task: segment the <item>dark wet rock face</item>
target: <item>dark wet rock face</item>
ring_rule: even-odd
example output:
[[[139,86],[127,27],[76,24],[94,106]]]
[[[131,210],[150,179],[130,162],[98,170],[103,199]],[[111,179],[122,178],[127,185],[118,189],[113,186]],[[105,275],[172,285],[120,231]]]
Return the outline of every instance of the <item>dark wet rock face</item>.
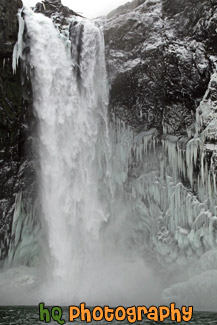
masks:
[[[12,55],[14,45],[17,39],[18,27],[17,15],[18,9],[22,7],[22,2],[18,0],[1,0],[0,7],[0,182],[1,186],[0,191],[0,260],[6,256],[9,244],[13,212],[13,208],[15,200],[15,195],[23,189],[28,188],[31,183],[32,185],[33,175],[31,163],[26,159],[30,146],[27,142],[30,141],[29,135],[31,123],[30,121],[32,114],[28,107],[31,101],[31,93],[28,94],[27,83],[24,79],[21,81],[21,67],[18,68],[16,75],[13,74],[12,67]],[[23,96],[26,91],[26,96]]]
[[[215,1],[195,1],[148,0],[144,1],[134,1],[114,11],[109,15],[104,27],[106,47],[107,64],[111,86],[110,101],[110,109],[127,122],[137,131],[147,130],[156,126],[160,132],[165,128],[169,134],[177,135],[186,133],[186,129],[194,120],[196,110],[207,88],[212,71],[209,55],[215,53],[216,49],[217,8]],[[208,29],[210,34],[208,38]]]
[[[205,42],[209,50],[214,51],[216,50],[216,39],[217,41],[216,28],[217,18],[216,14],[217,4],[215,0],[199,0],[201,1],[192,0],[178,1],[162,0],[162,13],[164,19],[170,19],[172,26],[177,37],[192,37],[199,41]],[[210,45],[213,43],[211,47]]]

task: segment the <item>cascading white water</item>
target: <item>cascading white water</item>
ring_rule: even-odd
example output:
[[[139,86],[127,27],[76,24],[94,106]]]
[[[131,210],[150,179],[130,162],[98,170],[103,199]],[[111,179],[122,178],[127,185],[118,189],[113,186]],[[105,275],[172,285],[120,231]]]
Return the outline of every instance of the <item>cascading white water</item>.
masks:
[[[60,36],[52,21],[41,14],[35,14],[29,10],[24,10],[25,20],[30,40],[30,52],[29,63],[33,67],[32,74],[34,101],[34,107],[39,120],[40,190],[46,239],[48,246],[48,274],[59,280],[79,282],[79,277],[85,264],[85,260],[89,254],[93,254],[99,240],[101,226],[109,219],[109,211],[106,206],[103,196],[109,201],[109,196],[108,145],[107,118],[108,88],[106,78],[103,35],[97,27],[90,22],[84,22],[80,41],[81,53],[77,53],[76,46],[71,56],[80,56],[79,69],[79,78],[76,72],[76,68],[71,57],[70,49]]]
[[[39,173],[39,189],[42,212],[41,224],[43,229],[39,239],[43,255],[41,268],[38,274],[43,274],[42,286],[38,295],[51,303],[79,303],[84,300],[92,304],[100,304],[109,303],[113,304],[141,302],[142,297],[147,296],[144,287],[144,283],[152,288],[150,272],[136,252],[132,252],[132,232],[133,218],[127,219],[131,212],[131,204],[124,200],[123,187],[123,175],[118,175],[122,168],[112,161],[112,155],[107,118],[108,92],[104,52],[104,38],[99,28],[89,21],[73,21],[69,29],[70,41],[54,25],[52,20],[40,14],[36,14],[28,9],[24,9],[24,18],[27,30],[30,52],[26,59],[31,68],[31,74],[34,102],[34,109],[38,118],[38,151],[40,164]],[[148,300],[157,294],[154,289]],[[12,246],[11,256],[15,256]],[[121,180],[118,187],[117,179]],[[127,172],[123,169],[122,174]]]

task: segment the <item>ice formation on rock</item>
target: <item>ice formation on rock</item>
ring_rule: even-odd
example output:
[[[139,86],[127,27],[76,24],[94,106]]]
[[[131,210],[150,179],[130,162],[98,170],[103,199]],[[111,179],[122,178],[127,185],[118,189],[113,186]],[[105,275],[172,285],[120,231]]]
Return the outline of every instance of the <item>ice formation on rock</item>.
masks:
[[[24,20],[22,16],[22,10],[19,10],[18,14],[19,30],[17,43],[15,44],[13,54],[13,63],[12,65],[14,74],[16,72],[16,68],[18,64],[20,58],[22,58],[23,52],[23,36],[24,32],[25,24]]]
[[[40,237],[41,227],[40,223],[37,219],[36,206],[39,202],[35,201],[35,206],[32,206],[32,202],[23,197],[23,193],[21,191],[17,196],[15,201],[15,205],[10,245],[8,256],[5,266],[8,267],[17,266],[21,265],[34,266],[38,261],[40,253],[40,247],[38,241]]]

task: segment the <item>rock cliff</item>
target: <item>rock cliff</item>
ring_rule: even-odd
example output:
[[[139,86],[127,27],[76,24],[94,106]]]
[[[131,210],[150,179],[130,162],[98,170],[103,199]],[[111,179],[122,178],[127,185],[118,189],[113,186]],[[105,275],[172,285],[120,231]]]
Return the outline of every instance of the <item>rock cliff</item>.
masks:
[[[106,52],[108,68],[111,84],[110,107],[119,116],[124,119],[138,131],[147,130],[152,127],[157,127],[161,133],[165,128],[167,133],[175,135],[186,134],[186,128],[194,121],[196,109],[200,102],[207,88],[213,68],[210,56],[216,53],[217,36],[216,32],[217,22],[217,6],[215,1],[194,1],[146,0],[135,0],[115,10],[109,14],[104,27],[106,46]]]
[[[178,275],[180,271],[188,278],[189,265],[192,279],[185,283],[185,289],[190,284],[195,283],[193,277],[195,268],[202,263],[204,268],[198,271],[199,279],[207,279],[203,272],[207,268],[216,272],[216,265],[213,257],[217,255],[216,247],[217,239],[216,205],[217,139],[216,135],[217,127],[216,105],[217,81],[217,2],[207,0],[201,1],[135,0],[110,12],[104,24],[107,64],[110,83],[110,111],[123,120],[138,134],[146,130],[146,142],[152,128],[157,129],[160,141],[153,157],[154,147],[132,171],[127,175],[133,178],[131,191],[136,199],[134,217],[138,216],[142,226],[138,228],[138,233],[142,232],[149,242],[145,244],[142,239],[138,247],[150,248],[150,255],[155,256],[170,278],[175,282],[181,281]],[[176,291],[183,285],[181,284],[165,292],[165,298],[183,301],[184,294]],[[201,297],[205,297],[207,285],[200,286]],[[137,158],[141,153],[141,149],[138,149]],[[192,298],[196,306],[198,302]],[[212,277],[209,283],[213,283]]]
[[[13,213],[13,209],[17,193],[24,189],[27,189],[33,181],[33,172],[30,161],[28,162],[27,157],[31,147],[28,141],[31,141],[29,136],[30,134],[32,110],[27,109],[31,102],[31,95],[27,86],[28,82],[22,77],[21,68],[20,64],[16,74],[13,74],[12,67],[12,58],[14,46],[17,40],[18,28],[17,12],[19,8],[22,8],[22,0],[2,0],[0,4],[0,169],[0,180],[1,184],[0,195],[0,259],[4,259],[7,254],[9,247]]]
[[[22,103],[21,86],[19,75],[14,76],[12,70],[12,55],[14,45],[17,39],[18,26],[16,14],[18,10],[22,5],[21,1],[12,1],[3,0],[0,4],[0,153],[1,157],[0,160],[1,171],[0,176],[1,181],[0,200],[0,245],[1,249],[0,253],[0,257],[4,258],[7,252],[9,242],[9,235],[11,224],[11,209],[15,199],[13,195],[16,182],[17,171],[19,167],[22,149],[21,140]]]

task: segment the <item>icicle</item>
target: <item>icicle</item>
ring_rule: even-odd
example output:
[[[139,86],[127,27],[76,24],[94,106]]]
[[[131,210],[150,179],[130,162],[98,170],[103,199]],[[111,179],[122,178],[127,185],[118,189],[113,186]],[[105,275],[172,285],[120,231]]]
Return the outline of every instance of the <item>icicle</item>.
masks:
[[[44,1],[42,1],[42,3],[44,11],[46,11],[46,7]]]
[[[40,227],[40,223],[36,217],[35,213],[35,209],[34,204],[32,207],[32,202],[24,199],[22,192],[16,195],[11,236],[12,238],[9,249],[8,257],[5,262],[5,266],[19,265],[34,265],[34,264],[39,256],[39,238],[41,229]]]
[[[22,16],[22,10],[23,9],[19,10],[18,15],[19,29],[18,36],[18,40],[14,47],[13,54],[13,59],[12,66],[14,75],[16,72],[16,67],[18,66],[19,60],[21,57],[22,59],[23,51],[23,35],[25,26],[25,22]]]

